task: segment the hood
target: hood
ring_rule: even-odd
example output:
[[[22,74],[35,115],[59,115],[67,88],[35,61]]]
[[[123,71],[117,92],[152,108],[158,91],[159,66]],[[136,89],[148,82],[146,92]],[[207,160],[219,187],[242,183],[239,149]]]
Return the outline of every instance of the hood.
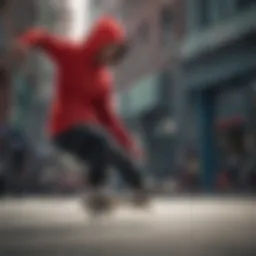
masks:
[[[112,43],[121,43],[126,41],[126,37],[124,28],[116,19],[109,17],[104,17],[99,20],[98,20],[93,28],[89,34],[83,45],[83,47],[85,51],[87,56],[94,57],[106,46]]]

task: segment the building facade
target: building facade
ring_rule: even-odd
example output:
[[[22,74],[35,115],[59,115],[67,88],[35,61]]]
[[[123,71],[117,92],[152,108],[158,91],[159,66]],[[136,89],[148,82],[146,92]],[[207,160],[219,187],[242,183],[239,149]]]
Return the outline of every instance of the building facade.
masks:
[[[32,0],[26,0],[21,4],[17,1],[7,1],[6,6],[2,11],[1,16],[1,37],[2,43],[1,47],[3,56],[4,59],[9,51],[9,47],[13,40],[21,33],[25,30],[32,25],[36,23],[37,14],[35,2]],[[34,68],[35,72],[29,72],[25,75],[19,74],[15,77],[13,77],[13,82],[15,85],[12,91],[12,113],[10,117],[11,121],[15,126],[20,128],[21,124],[21,120],[25,117],[23,116],[24,110],[30,103],[31,99],[28,91],[31,89],[23,85],[29,83],[36,84],[36,71],[38,67],[38,62],[33,59],[29,64],[28,69],[32,70]]]
[[[28,135],[33,144],[37,147],[39,147],[46,142],[44,134],[44,122],[52,90],[52,67],[48,61],[39,54],[32,54],[29,58],[25,69],[17,73],[12,77],[13,81],[12,100],[13,100],[10,121],[15,128],[22,131]],[[2,13],[0,22],[1,30],[1,49],[3,55],[8,52],[8,47],[12,41],[29,28],[39,26],[44,27],[51,31],[55,31],[60,29],[56,26],[61,11],[56,1],[48,0],[43,1],[31,0],[26,0],[24,1],[7,1],[7,6]]]
[[[187,0],[187,25],[186,35],[182,49],[183,68],[182,71],[183,77],[176,95],[178,103],[176,105],[177,115],[183,128],[180,132],[180,143],[184,149],[190,143],[197,147],[201,161],[202,177],[203,184],[208,188],[213,188],[216,180],[216,176],[220,167],[220,162],[221,154],[216,153],[221,151],[218,144],[218,127],[222,122],[237,123],[233,120],[240,120],[248,130],[251,123],[250,118],[253,107],[252,105],[254,92],[256,63],[255,60],[255,35],[256,1],[252,0],[231,0],[227,1],[219,0],[205,1],[197,0],[191,1]]]
[[[169,174],[172,165],[173,147],[173,137],[176,130],[176,123],[173,119],[173,102],[174,84],[175,78],[174,71],[177,67],[178,63],[179,46],[184,33],[185,18],[184,13],[184,1],[177,1],[173,0],[165,1],[113,1],[92,1],[92,17],[99,17],[102,13],[113,15],[122,21],[127,30],[130,46],[129,54],[115,72],[116,78],[116,89],[118,93],[119,101],[120,113],[130,127],[138,136],[144,145],[150,168],[150,172],[159,177]]]

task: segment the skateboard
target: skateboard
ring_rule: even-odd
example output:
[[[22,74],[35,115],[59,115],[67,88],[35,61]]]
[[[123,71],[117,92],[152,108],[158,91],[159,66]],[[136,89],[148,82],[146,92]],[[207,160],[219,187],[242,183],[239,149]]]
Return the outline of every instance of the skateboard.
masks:
[[[148,208],[150,204],[150,200],[148,198],[146,199],[135,196],[127,195],[104,195],[100,194],[102,195],[98,195],[91,197],[85,197],[83,200],[83,207],[92,215],[96,216],[110,214],[112,213],[119,208],[124,206],[125,207],[131,207],[135,209],[138,209],[143,210]]]

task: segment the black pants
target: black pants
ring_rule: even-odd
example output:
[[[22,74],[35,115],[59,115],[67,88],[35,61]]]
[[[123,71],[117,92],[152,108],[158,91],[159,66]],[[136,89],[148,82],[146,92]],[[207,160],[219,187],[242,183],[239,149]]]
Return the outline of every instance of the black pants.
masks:
[[[141,173],[136,165],[129,156],[128,156],[118,148],[101,128],[95,126],[85,125],[79,125],[55,137],[54,142],[56,146],[70,154],[89,164],[89,182],[92,187],[100,187],[104,185],[106,181],[107,169],[111,166],[115,167],[129,186],[135,189],[139,189],[143,187]]]

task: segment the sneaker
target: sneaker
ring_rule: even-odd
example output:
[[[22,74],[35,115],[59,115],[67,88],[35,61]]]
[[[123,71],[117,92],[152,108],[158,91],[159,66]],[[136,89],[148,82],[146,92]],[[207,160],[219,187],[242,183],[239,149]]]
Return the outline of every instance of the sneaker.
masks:
[[[89,192],[84,201],[84,204],[92,213],[97,214],[105,212],[108,212],[112,210],[115,204],[115,201],[113,196],[108,193],[107,193],[100,191],[97,190]]]
[[[145,207],[149,206],[150,202],[150,196],[149,192],[143,189],[144,190],[141,190],[135,191],[132,197],[132,204],[137,207]]]

